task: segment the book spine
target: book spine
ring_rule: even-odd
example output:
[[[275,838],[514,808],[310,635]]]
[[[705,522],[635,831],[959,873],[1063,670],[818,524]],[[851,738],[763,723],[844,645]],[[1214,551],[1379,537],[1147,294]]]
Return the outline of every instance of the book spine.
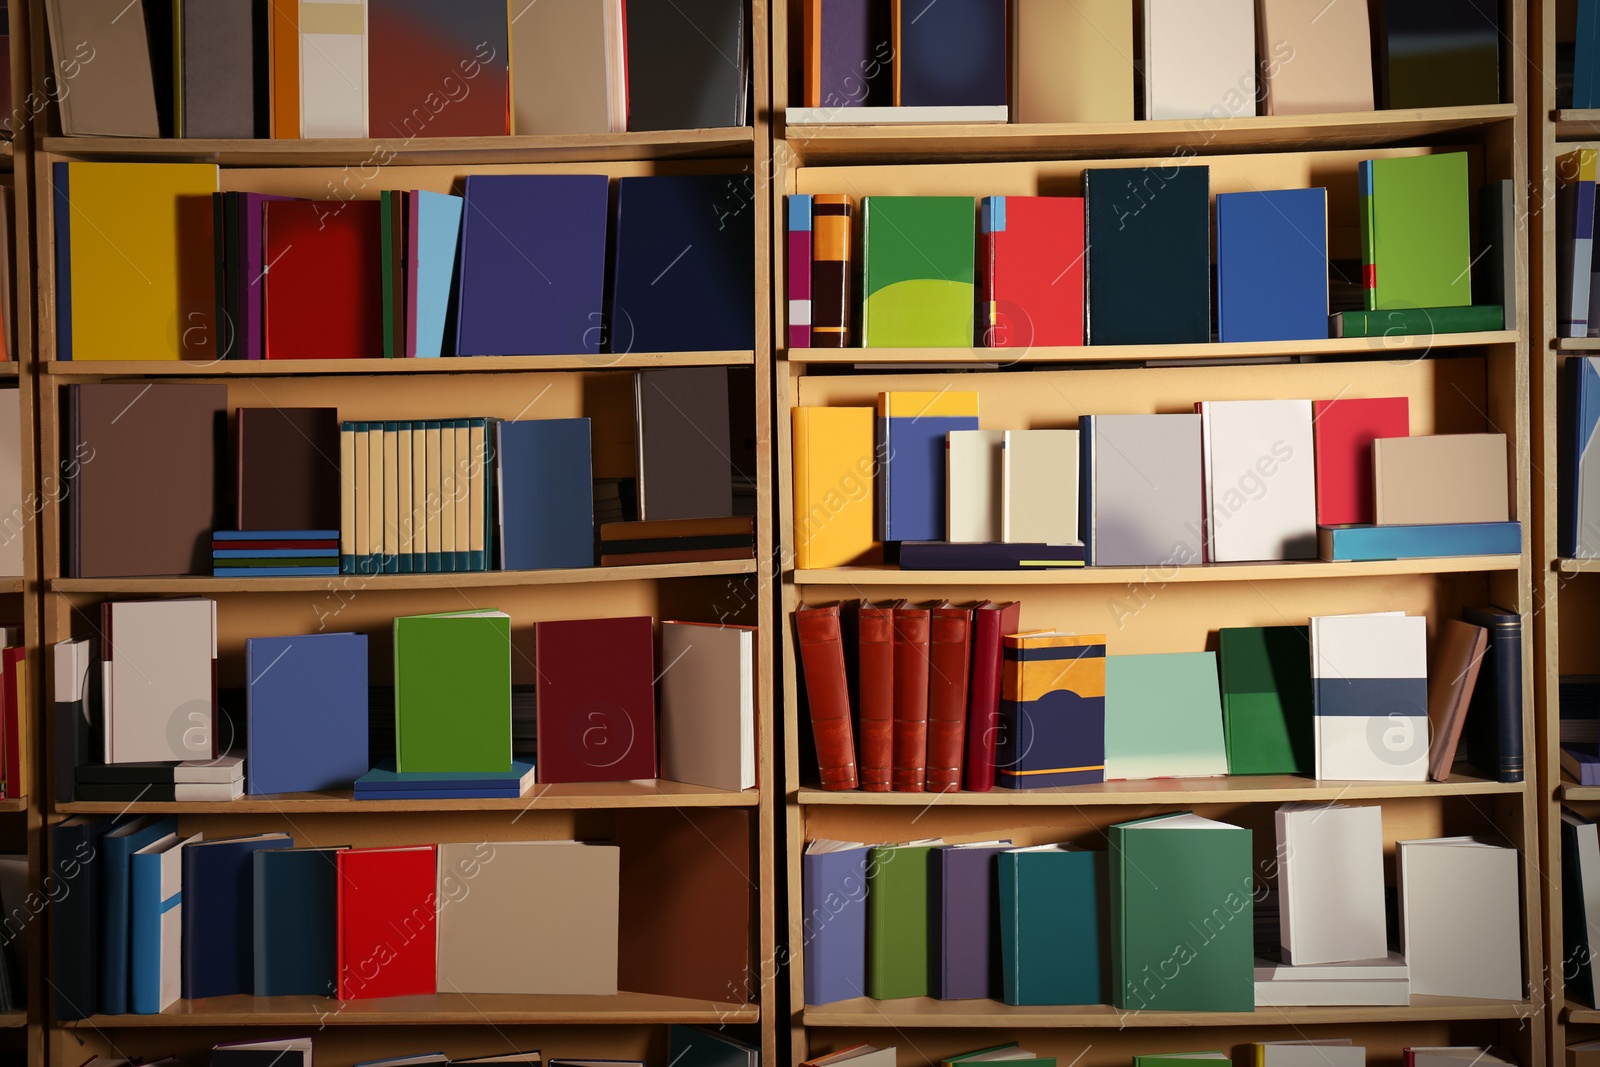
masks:
[[[1019,928],[1021,910],[1020,873],[1020,856],[1014,853],[1001,853],[997,859],[999,933],[1002,977],[1002,1001],[1010,1005],[1021,1005],[1023,992],[1020,941],[1022,932]]]
[[[161,854],[131,857],[130,904],[130,1010],[137,1014],[155,1014],[160,1012],[161,958]]]
[[[891,790],[892,777],[895,694],[894,671],[894,632],[893,609],[862,605],[858,618],[858,646],[860,749],[860,786],[863,791],[886,792]]]
[[[812,347],[841,349],[847,347],[851,321],[851,256],[853,240],[852,207],[850,197],[840,194],[823,194],[813,197]]]
[[[355,574],[355,476],[356,472],[355,453],[355,422],[345,421],[340,424],[341,472],[340,501],[341,505],[340,522],[340,572],[346,574]]]
[[[926,788],[930,792],[957,792],[961,787],[966,720],[971,614],[967,609],[941,607],[933,610],[930,622],[930,643]]]
[[[1006,339],[999,331],[998,310],[998,298],[995,273],[996,234],[1006,229],[1006,198],[1002,196],[983,197],[980,203],[980,227],[978,241],[978,347],[1004,347]]]
[[[812,347],[812,294],[813,214],[811,195],[795,194],[788,197],[788,225],[786,275],[788,292],[788,347],[792,349]],[[807,19],[812,18],[808,5]]]
[[[56,302],[56,348],[54,359],[61,361],[73,360],[72,308],[71,235],[70,164],[61,162],[53,164],[52,171],[54,199],[54,229],[56,264],[55,292]]]
[[[833,792],[857,788],[858,779],[854,750],[839,608],[832,606],[824,608],[800,609],[795,612],[795,625],[813,731],[822,787]]]
[[[1094,465],[1095,423],[1093,416],[1085,415],[1080,419],[1079,454],[1079,530],[1086,566],[1096,565],[1095,546]]]
[[[896,792],[921,792],[925,790],[928,749],[928,720],[930,611],[900,606],[894,609],[894,699],[892,785]]]
[[[1377,282],[1377,265],[1375,259],[1376,226],[1375,221],[1375,199],[1373,193],[1373,163],[1369,160],[1358,163],[1358,195],[1361,245],[1363,266],[1362,283],[1364,306],[1367,310],[1376,310],[1378,305]]]

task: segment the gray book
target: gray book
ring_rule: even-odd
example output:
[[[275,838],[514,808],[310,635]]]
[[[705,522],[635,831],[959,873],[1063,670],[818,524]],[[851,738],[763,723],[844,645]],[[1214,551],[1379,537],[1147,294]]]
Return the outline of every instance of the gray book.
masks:
[[[1090,565],[1165,566],[1196,564],[1203,560],[1201,418],[1194,414],[1084,416],[1080,422],[1081,486],[1080,524]]]
[[[729,516],[733,514],[727,367],[673,368],[637,372],[635,376],[640,519],[648,521]]]
[[[270,136],[264,7],[258,0],[189,0],[178,8],[182,21],[180,67],[178,91],[181,101],[181,136],[188,138],[257,138]]]
[[[629,131],[649,131],[733,127],[747,124],[749,58],[745,20],[746,0],[675,0],[671,3],[635,3],[626,5]]]

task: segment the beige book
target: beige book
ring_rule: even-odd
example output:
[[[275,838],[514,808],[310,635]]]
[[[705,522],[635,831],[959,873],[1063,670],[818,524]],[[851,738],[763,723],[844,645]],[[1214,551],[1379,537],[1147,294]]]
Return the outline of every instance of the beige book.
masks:
[[[729,790],[746,790],[756,786],[753,667],[754,628],[716,624],[663,621],[661,625],[660,692],[662,778],[674,781]]]
[[[564,841],[517,841],[439,844],[437,984],[439,993],[607,995],[617,994],[620,858],[617,846]]]
[[[1012,28],[1012,98],[1016,122],[1040,123],[1097,122],[1125,122],[1134,120],[1135,51],[1132,4],[1127,0],[1015,0]]]
[[[619,0],[522,0],[511,5],[510,77],[513,131],[517,135],[623,132],[626,123],[624,70],[622,44],[621,7]]]
[[[454,519],[455,523],[455,550],[457,554],[457,570],[466,570],[465,554],[470,550],[470,525],[471,433],[465,420],[456,420],[458,424],[454,427],[455,451]]]
[[[58,90],[52,93],[58,101],[62,130],[65,135],[160,137],[152,70],[143,3],[136,0],[47,0],[45,7]]]
[[[482,421],[475,421],[469,428],[470,452],[470,474],[468,482],[468,548],[478,569],[490,569],[486,557],[486,529],[485,502],[487,470],[487,427]]]
[[[1027,430],[1005,431],[1003,449],[1003,540],[1007,543],[1065,544],[1079,541],[1078,508],[1078,430]]]
[[[399,492],[398,430],[389,428],[391,424],[385,424],[382,434],[382,444],[384,460],[383,498],[384,514],[384,563],[382,569],[387,572],[397,572],[398,566],[397,556],[400,551]]]
[[[353,499],[355,556],[358,573],[364,568],[366,559],[373,552],[369,510],[367,504],[371,481],[371,450],[369,444],[370,433],[361,423],[353,434],[353,447],[355,463],[355,477],[351,494]]]
[[[413,483],[413,432],[409,423],[400,423],[396,433],[396,457],[397,463],[395,481],[397,500],[396,504],[398,539],[396,551],[409,560],[416,550],[414,540],[412,491]]]
[[[440,501],[439,514],[440,548],[442,566],[444,571],[455,571],[454,554],[457,549],[455,516],[456,476],[455,428],[447,421],[441,424],[440,435]]]
[[[1003,532],[1002,497],[1004,431],[967,430],[947,432],[947,540],[951,542],[980,543],[1001,541]]]
[[[1462,434],[1379,439],[1374,442],[1374,466],[1376,489],[1376,524],[1393,525],[1500,522],[1510,519],[1507,467],[1507,437],[1502,434]]]
[[[1256,46],[1254,0],[1143,0],[1145,119],[1227,119],[1257,115]]]
[[[1257,0],[1258,57],[1265,86],[1264,115],[1299,115],[1374,111],[1374,90],[1368,6],[1364,3],[1330,3],[1326,0]]]
[[[425,556],[428,550],[427,528],[429,511],[428,438],[426,423],[415,423],[411,438],[412,459],[411,522],[413,533],[414,552],[418,555],[413,564],[413,572],[421,572],[427,569]]]
[[[376,572],[381,572],[383,559],[389,550],[385,534],[384,495],[384,458],[383,445],[384,435],[381,423],[373,422],[367,433],[367,441],[369,456],[369,475],[364,492],[365,496],[368,526],[369,550],[377,559]]]

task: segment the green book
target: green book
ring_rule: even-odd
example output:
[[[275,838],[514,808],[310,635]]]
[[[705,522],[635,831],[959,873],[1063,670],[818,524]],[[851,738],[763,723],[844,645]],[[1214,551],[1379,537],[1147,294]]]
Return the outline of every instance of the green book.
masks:
[[[1425,335],[1490,331],[1504,329],[1504,311],[1502,305],[1471,305],[1458,307],[1422,308],[1398,308],[1376,311],[1345,311],[1332,315],[1332,337],[1359,337]]]
[[[863,199],[863,296],[862,341],[863,347],[973,347],[974,341],[976,203],[973,197],[921,197],[871,196]]]
[[[395,735],[398,772],[509,772],[511,768],[511,638],[509,614],[496,611],[469,611],[404,617],[394,619]]]
[[[1457,307],[1471,305],[1471,269],[1468,156],[1459,152],[1362,161],[1358,166],[1359,209],[1364,273],[1363,286],[1366,310]]]
[[[867,912],[868,944],[867,967],[867,996],[879,1000],[932,995],[929,905],[931,854],[937,840],[874,847],[869,854]]]
[[[941,1067],[951,1067],[956,1064],[966,1064],[986,1062],[1026,1060],[1030,1067],[1055,1067],[1056,1061],[1055,1057],[1035,1057],[1025,1050],[1021,1050],[1017,1041],[990,1047],[946,1058],[940,1060]]]
[[[1012,1005],[1099,1005],[1107,1001],[1104,977],[1106,954],[1104,930],[1107,908],[1107,855],[1103,852],[1077,850],[1064,845],[1047,845],[1003,851],[998,857],[998,894],[1004,1003]]]
[[[1305,626],[1222,628],[1219,635],[1221,690],[1229,775],[1284,774],[1314,774],[1313,696],[1308,635]]]
[[[1112,656],[1106,658],[1105,773],[1106,780],[1220,776],[1228,773],[1215,653],[1208,652]]]
[[[1109,830],[1111,962],[1114,1006],[1123,1010],[1250,1012],[1254,1011],[1254,923],[1251,831],[1186,812],[1114,825]]]
[[[1205,1051],[1203,1052],[1136,1055],[1133,1060],[1133,1067],[1190,1067],[1198,1061],[1220,1061],[1231,1064],[1231,1057],[1226,1053],[1219,1051]]]

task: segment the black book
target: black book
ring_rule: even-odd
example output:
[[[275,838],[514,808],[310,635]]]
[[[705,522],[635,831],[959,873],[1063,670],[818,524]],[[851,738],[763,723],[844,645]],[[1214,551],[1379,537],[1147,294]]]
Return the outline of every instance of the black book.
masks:
[[[1462,620],[1483,627],[1488,631],[1488,643],[1464,724],[1468,761],[1484,776],[1505,783],[1524,782],[1523,750],[1522,616],[1498,607],[1464,609]]]
[[[136,802],[175,801],[175,785],[171,783],[80,783],[75,790],[78,801],[124,802],[129,803]]]
[[[56,1017],[57,1021],[73,1021],[96,1014],[99,1006],[100,914],[100,838],[122,819],[76,816],[56,825],[51,831],[51,865],[46,877],[45,893],[56,902],[52,924],[52,981]]]
[[[748,34],[745,17],[748,0],[676,0],[672,3],[633,3],[625,7],[628,78],[628,131],[656,131],[744,126],[747,122]]]
[[[1399,109],[1494,104],[1501,103],[1499,3],[1464,3],[1459,0],[1380,0],[1374,10],[1379,109]]]
[[[902,570],[1023,570],[1082,567],[1086,558],[1084,545],[1078,544],[980,543],[957,543],[926,541],[906,541],[899,545],[899,564]]]
[[[1086,206],[1087,331],[1090,345],[1122,345],[1210,343],[1212,326],[1209,166],[1200,165],[1151,168],[1088,169],[1084,175]]]

